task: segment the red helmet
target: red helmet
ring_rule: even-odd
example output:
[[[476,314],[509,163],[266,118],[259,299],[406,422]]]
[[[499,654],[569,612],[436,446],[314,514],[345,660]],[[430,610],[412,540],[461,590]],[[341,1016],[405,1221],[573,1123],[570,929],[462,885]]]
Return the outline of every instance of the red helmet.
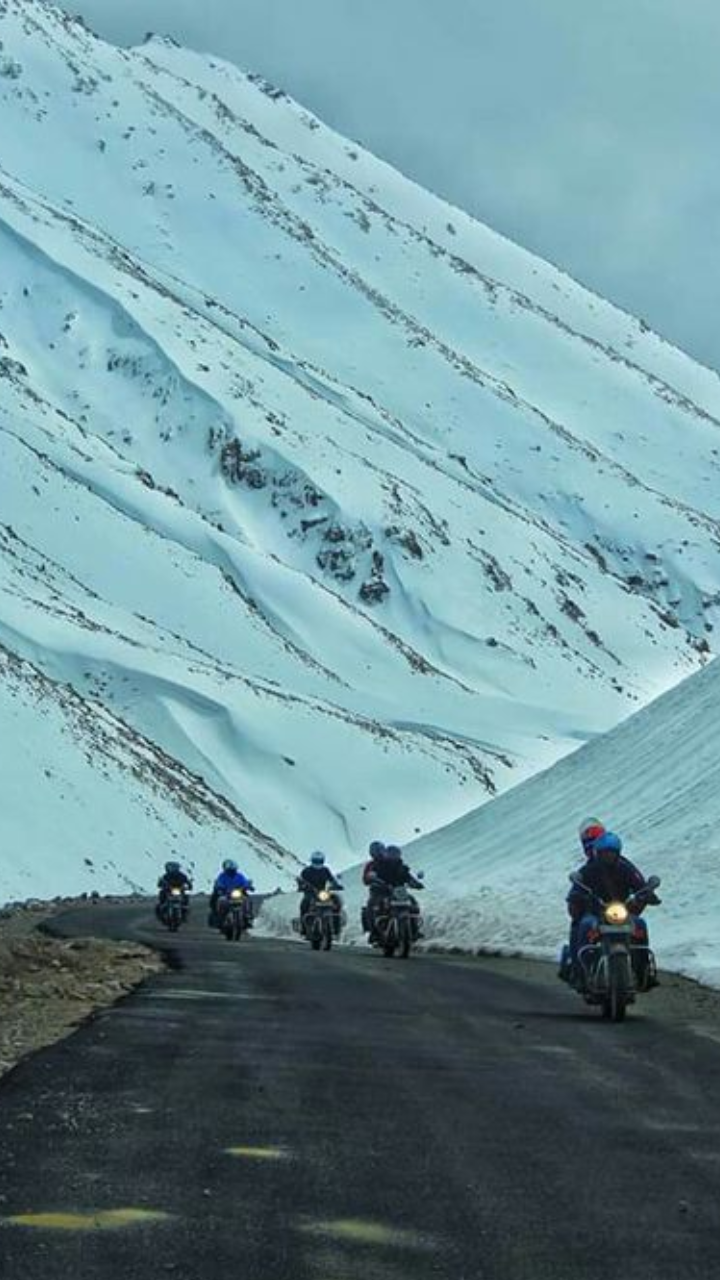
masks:
[[[584,851],[588,857],[592,854],[594,844],[596,840],[606,832],[606,827],[598,818],[590,818],[585,820],[580,824],[579,831],[579,836]]]

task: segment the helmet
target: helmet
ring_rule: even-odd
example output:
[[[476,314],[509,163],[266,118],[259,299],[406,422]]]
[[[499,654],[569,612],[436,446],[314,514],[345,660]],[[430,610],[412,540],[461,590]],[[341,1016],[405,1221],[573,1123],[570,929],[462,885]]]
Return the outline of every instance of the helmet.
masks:
[[[604,834],[606,829],[603,823],[598,818],[588,818],[581,823],[579,829],[579,835],[581,843],[585,852],[589,856],[593,852],[595,843],[600,836]]]
[[[230,859],[225,859],[222,864],[222,870],[227,873],[238,872],[238,865],[234,860]]]
[[[378,859],[384,857],[386,852],[386,847],[384,843],[378,840],[374,840],[370,843],[368,852],[371,859]]]
[[[398,846],[390,845],[386,847],[385,856],[392,861],[397,861],[402,859],[402,851]]]
[[[325,856],[321,851],[316,851],[311,854],[310,862],[314,866],[323,866],[325,862]]]
[[[180,862],[172,860],[165,863],[165,872],[168,874],[180,871]]]
[[[619,836],[614,833],[605,831],[602,835],[598,837],[593,846],[593,855],[602,862],[614,863],[618,858],[622,850],[622,842]]]

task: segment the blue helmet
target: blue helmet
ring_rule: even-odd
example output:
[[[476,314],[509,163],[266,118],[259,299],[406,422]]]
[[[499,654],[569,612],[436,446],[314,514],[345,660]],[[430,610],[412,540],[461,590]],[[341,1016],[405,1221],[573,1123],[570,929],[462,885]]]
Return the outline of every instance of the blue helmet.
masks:
[[[230,859],[225,859],[222,864],[222,868],[223,872],[229,873],[233,873],[238,871],[238,864],[234,860]]]
[[[368,852],[370,858],[374,860],[383,858],[386,853],[386,846],[382,841],[374,840],[370,843]]]
[[[593,856],[604,862],[615,862],[620,855],[622,850],[622,841],[620,837],[612,832],[606,831],[595,840],[593,847]]]
[[[310,862],[314,866],[323,866],[325,863],[325,855],[320,851],[316,851],[311,854]]]

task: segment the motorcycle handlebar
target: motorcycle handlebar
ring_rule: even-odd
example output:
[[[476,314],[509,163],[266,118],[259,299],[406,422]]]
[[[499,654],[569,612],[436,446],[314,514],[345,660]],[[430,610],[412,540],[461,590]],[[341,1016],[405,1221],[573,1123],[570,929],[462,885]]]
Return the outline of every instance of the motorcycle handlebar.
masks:
[[[656,897],[655,890],[661,883],[660,878],[652,875],[644,885],[629,895],[625,901],[626,905],[630,903],[639,901],[643,898],[651,899]],[[589,896],[597,899],[602,905],[606,905],[612,899],[602,899],[599,894],[584,883],[578,873],[572,872],[569,878],[573,885]],[[657,898],[653,905],[657,905],[661,902]]]

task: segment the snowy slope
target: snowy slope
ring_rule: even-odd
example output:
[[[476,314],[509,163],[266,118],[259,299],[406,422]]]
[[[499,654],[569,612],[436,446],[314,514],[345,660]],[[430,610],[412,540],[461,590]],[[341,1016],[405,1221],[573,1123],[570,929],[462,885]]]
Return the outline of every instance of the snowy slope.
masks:
[[[720,949],[717,929],[720,907],[720,761],[717,726],[720,719],[720,663],[714,661],[704,672],[694,675],[600,739],[593,742],[479,810],[409,846],[408,858],[426,870],[428,883],[435,886],[430,926],[435,940],[467,946],[501,947],[550,954],[565,931],[564,899],[568,873],[583,861],[576,830],[586,816],[595,815],[623,836],[625,851],[646,873],[662,876],[662,907],[647,913],[661,964],[720,986]]]
[[[350,145],[277,91],[235,69],[154,39],[137,51],[115,50],[40,0],[0,0],[0,435],[0,643],[49,677],[101,705],[204,782],[286,857],[323,843],[345,862],[378,829],[392,828],[402,840],[448,821],[599,733],[702,664],[712,647],[720,600],[720,382],[632,320]]]
[[[117,720],[97,702],[84,700],[67,685],[54,682],[0,645],[0,771],[3,800],[3,856],[0,860],[0,901],[71,893],[79,887],[122,893],[153,887],[161,861],[180,856],[193,873],[227,855],[228,848],[243,848],[245,863],[257,878],[282,880],[288,865],[286,852],[249,827],[232,806],[147,740]]]
[[[660,965],[720,987],[720,950],[717,927],[720,910],[720,766],[718,723],[720,719],[720,662],[714,661],[701,673],[693,675],[609,732],[470,814],[404,848],[407,862],[425,874],[424,911],[426,945],[529,954],[545,958],[555,956],[567,935],[566,896],[569,873],[584,862],[577,835],[580,822],[594,815],[622,836],[625,852],[646,873],[662,876],[661,907],[646,913]],[[359,944],[366,942],[360,926],[360,909],[367,896],[360,879],[362,862],[342,872],[348,925],[343,940]],[[295,896],[285,896],[265,905],[262,922],[269,931],[292,937],[291,922],[298,909]],[[378,831],[387,841],[395,838],[393,827]]]

